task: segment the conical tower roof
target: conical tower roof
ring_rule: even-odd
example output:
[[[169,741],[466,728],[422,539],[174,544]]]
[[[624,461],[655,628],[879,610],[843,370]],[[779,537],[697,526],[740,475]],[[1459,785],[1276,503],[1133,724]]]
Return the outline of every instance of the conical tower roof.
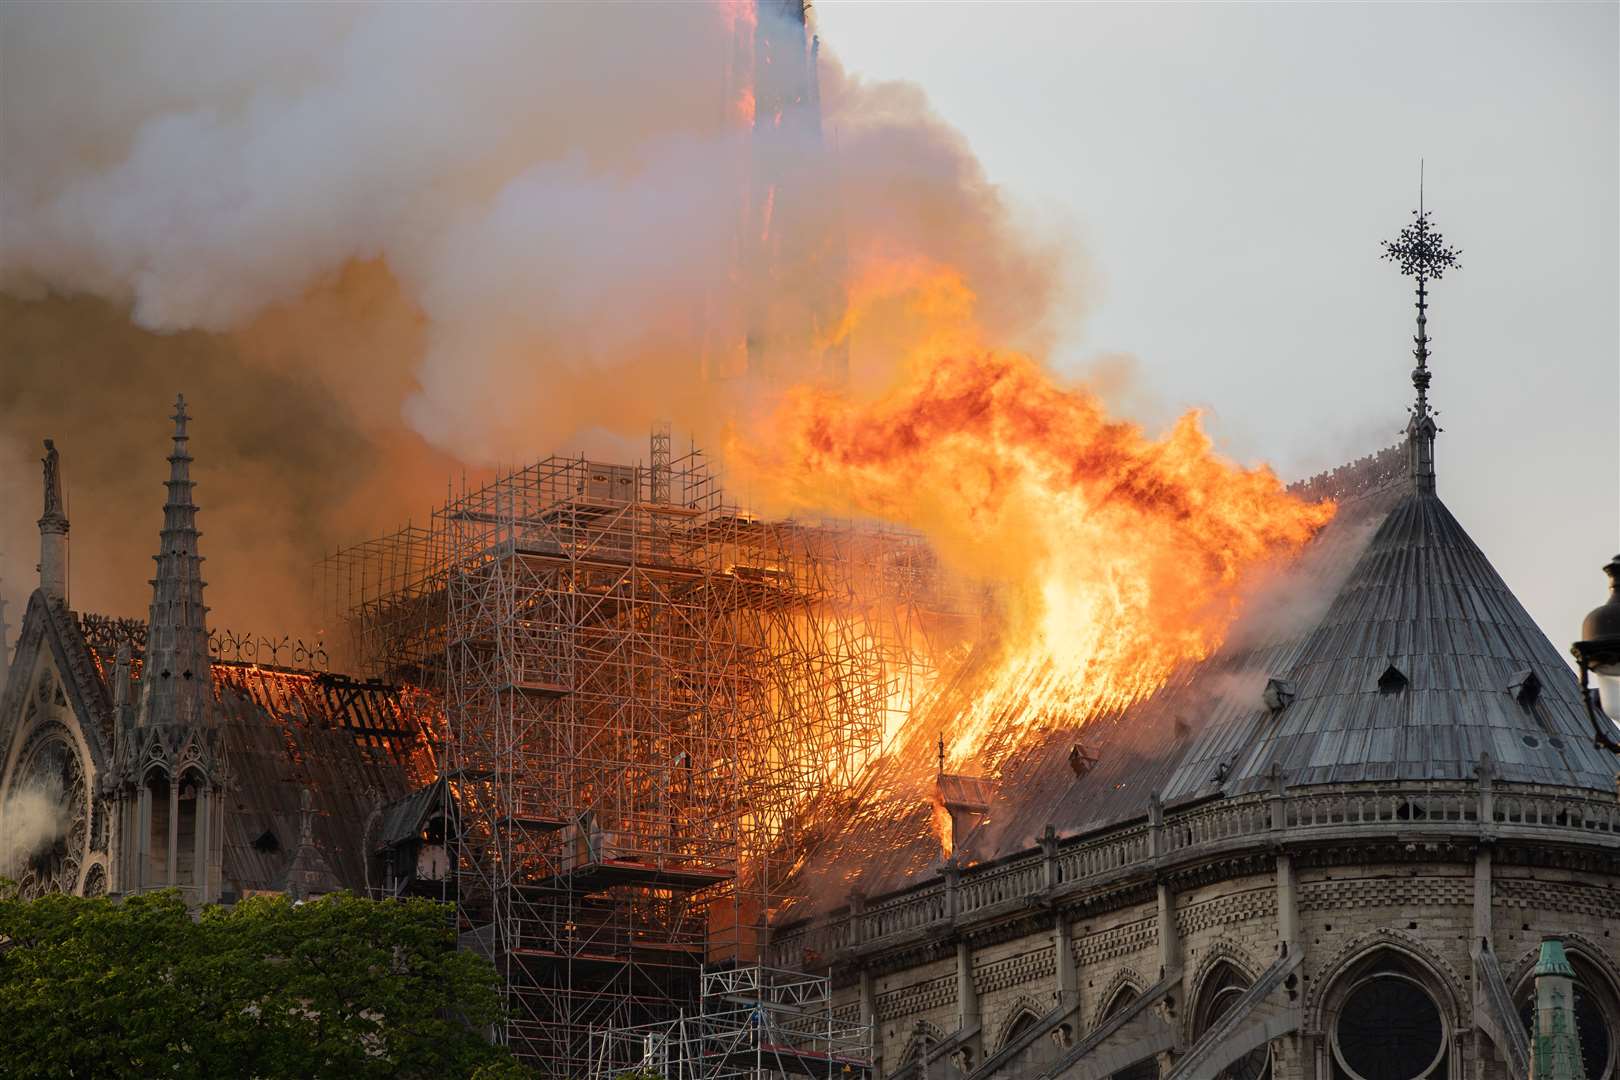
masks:
[[[1391,780],[1468,779],[1485,753],[1501,779],[1614,790],[1614,761],[1593,747],[1578,687],[1561,656],[1438,495],[1415,489],[1398,500],[1380,522],[1320,619],[1306,633],[1256,655],[1270,675],[1290,683],[1295,698],[1279,711],[1256,707],[1231,725],[1248,729],[1241,748],[1234,745],[1227,791],[1261,786],[1275,765],[1290,784]]]
[[[1407,463],[1406,493],[1389,507],[1313,629],[1267,659],[1295,695],[1288,705],[1255,718],[1257,733],[1233,758],[1229,781],[1240,788],[1277,769],[1291,783],[1467,779],[1487,754],[1501,779],[1614,789],[1614,762],[1593,746],[1578,688],[1566,663],[1437,494],[1434,446],[1438,429],[1429,400],[1428,284],[1458,268],[1458,251],[1447,244],[1421,207],[1396,241],[1385,243],[1385,256],[1416,280],[1415,398],[1406,432]]]
[[[142,726],[202,723],[207,717],[207,705],[212,697],[208,638],[198,542],[201,534],[196,527],[197,506],[193,503],[187,428],[188,418],[183,396],[177,397],[170,467],[159,552],[154,556],[156,567],[141,680],[142,694],[139,722]]]

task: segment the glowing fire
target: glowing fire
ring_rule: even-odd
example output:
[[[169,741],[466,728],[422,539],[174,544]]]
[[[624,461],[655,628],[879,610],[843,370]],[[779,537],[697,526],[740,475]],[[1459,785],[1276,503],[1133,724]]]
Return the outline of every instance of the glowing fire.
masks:
[[[924,530],[949,565],[997,586],[999,649],[945,732],[946,767],[990,775],[1027,736],[1061,724],[1070,726],[1155,691],[1178,664],[1205,657],[1219,645],[1249,589],[1267,569],[1292,556],[1334,515],[1333,504],[1307,504],[1289,495],[1269,469],[1240,467],[1217,456],[1193,411],[1159,439],[1109,415],[1100,400],[1082,389],[1062,385],[1026,355],[984,347],[974,322],[972,291],[950,270],[904,263],[874,265],[859,277],[837,336],[866,336],[869,323],[882,341],[904,341],[902,371],[891,387],[869,397],[819,385],[794,387],[771,420],[770,435],[733,448],[762,486],[790,505],[899,522]]]
[[[931,817],[931,827],[940,844],[942,858],[948,859],[952,856],[955,842],[953,819],[937,786],[930,795]]]

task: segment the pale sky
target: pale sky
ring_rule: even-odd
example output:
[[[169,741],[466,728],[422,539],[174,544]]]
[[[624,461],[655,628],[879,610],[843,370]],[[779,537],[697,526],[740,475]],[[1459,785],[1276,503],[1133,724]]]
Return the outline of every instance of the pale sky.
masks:
[[[1427,161],[1426,205],[1448,240],[1463,250],[1463,269],[1434,286],[1430,314],[1441,495],[1560,650],[1576,637],[1582,615],[1606,597],[1601,565],[1620,548],[1620,22],[1617,4],[912,4],[817,0],[821,37],[855,74],[919,83],[942,116],[962,131],[993,180],[1036,229],[1071,231],[1088,256],[1087,313],[1052,358],[1060,369],[1077,374],[1105,353],[1129,353],[1139,362],[1140,390],[1123,404],[1151,427],[1196,404],[1225,452],[1244,461],[1267,460],[1291,479],[1395,442],[1411,397],[1411,283],[1377,255],[1415,208],[1420,158]]]

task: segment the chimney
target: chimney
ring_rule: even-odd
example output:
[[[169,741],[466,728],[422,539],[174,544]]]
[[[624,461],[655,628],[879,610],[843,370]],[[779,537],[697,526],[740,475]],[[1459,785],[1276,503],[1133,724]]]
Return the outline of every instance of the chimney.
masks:
[[[38,522],[41,540],[41,552],[39,566],[39,587],[48,600],[66,606],[68,602],[68,542],[69,522],[65,512],[60,473],[59,454],[50,438],[43,441],[47,456],[43,457],[44,511]]]

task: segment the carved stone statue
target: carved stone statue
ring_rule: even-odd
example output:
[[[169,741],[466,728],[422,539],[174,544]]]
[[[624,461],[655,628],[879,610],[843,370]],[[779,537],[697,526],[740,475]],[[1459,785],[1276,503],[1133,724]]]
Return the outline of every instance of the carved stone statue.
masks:
[[[44,439],[46,455],[42,460],[44,472],[44,510],[43,517],[48,518],[64,516],[61,493],[59,454],[52,439]]]
[[[307,787],[300,790],[300,845],[311,845],[313,841],[313,820],[314,814],[312,796],[310,791]]]

